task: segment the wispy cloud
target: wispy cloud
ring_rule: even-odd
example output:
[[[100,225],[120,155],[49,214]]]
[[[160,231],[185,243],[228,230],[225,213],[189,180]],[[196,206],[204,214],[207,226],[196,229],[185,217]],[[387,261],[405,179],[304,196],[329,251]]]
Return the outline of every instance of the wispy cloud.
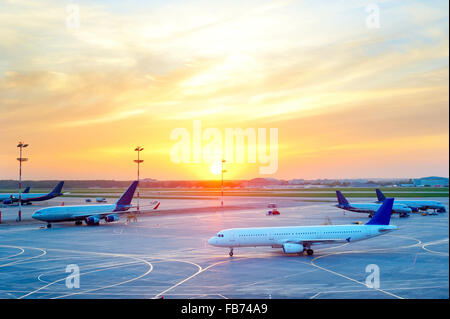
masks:
[[[35,140],[44,167],[47,159],[54,166],[71,165],[69,156],[62,165],[48,158],[53,146],[50,140],[71,140],[70,154],[97,151],[92,135],[117,154],[134,140],[152,145],[155,178],[174,178],[174,172],[188,178],[192,172],[176,168],[168,162],[171,128],[192,126],[192,119],[201,119],[205,125],[219,127],[278,127],[280,131],[280,158],[287,165],[280,168],[279,177],[297,176],[295,168],[287,163],[296,163],[312,174],[325,171],[326,159],[333,156],[334,170],[344,170],[354,154],[370,153],[372,157],[363,159],[373,165],[392,152],[391,141],[400,141],[399,150],[404,154],[414,152],[414,158],[391,158],[405,176],[423,168],[429,157],[414,149],[413,143],[403,143],[408,140],[430,141],[434,152],[448,149],[440,144],[448,134],[448,3],[442,1],[422,2],[376,1],[380,8],[381,29],[370,30],[365,26],[367,1],[262,1],[250,0],[235,2],[197,0],[193,1],[140,3],[133,7],[118,1],[79,2],[81,27],[72,30],[66,27],[66,2],[48,0],[38,1],[0,1],[0,133],[3,141],[15,140],[19,136]],[[448,157],[440,155],[437,166],[443,174],[448,174]],[[11,164],[0,164],[0,172],[13,171]],[[98,173],[107,176],[116,172],[105,169]],[[35,176],[45,176],[45,170],[37,170]],[[84,157],[85,165],[95,165]],[[306,151],[311,161],[304,157]]]

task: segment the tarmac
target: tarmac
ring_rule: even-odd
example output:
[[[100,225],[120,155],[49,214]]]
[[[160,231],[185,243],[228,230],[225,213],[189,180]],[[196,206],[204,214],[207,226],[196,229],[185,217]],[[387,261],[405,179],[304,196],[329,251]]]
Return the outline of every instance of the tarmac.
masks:
[[[162,200],[158,211],[150,210],[138,216],[137,222],[127,222],[126,217],[115,223],[102,223],[98,226],[76,226],[72,223],[59,223],[47,230],[46,224],[31,219],[31,213],[40,208],[55,205],[85,204],[84,198],[57,198],[42,204],[23,207],[22,222],[16,222],[18,207],[1,207],[2,223],[0,227],[0,298],[43,298],[47,299],[74,298],[222,298],[381,299],[388,298],[449,299],[449,198],[435,198],[446,205],[448,212],[435,215],[412,214],[407,218],[392,217],[390,222],[400,228],[394,232],[364,241],[335,245],[315,246],[314,256],[284,255],[281,250],[268,247],[250,248],[235,248],[233,257],[228,257],[228,249],[209,246],[207,240],[221,230],[226,228],[249,227],[337,224],[348,224],[368,221],[367,215],[343,211],[335,207],[334,203],[283,198],[249,198],[225,197],[225,208],[220,208],[220,200]],[[267,203],[278,204],[281,216],[265,216]],[[368,285],[374,269],[379,270],[379,285]],[[357,201],[374,201],[373,197]],[[78,270],[80,276],[71,278]]]

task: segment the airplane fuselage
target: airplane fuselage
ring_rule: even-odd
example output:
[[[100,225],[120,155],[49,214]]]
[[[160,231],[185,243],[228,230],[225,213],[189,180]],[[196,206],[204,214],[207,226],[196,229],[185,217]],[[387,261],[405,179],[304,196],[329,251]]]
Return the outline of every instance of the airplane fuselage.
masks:
[[[437,201],[427,200],[396,200],[396,203],[399,204],[404,205],[412,209],[413,210],[418,210],[418,209],[422,210],[433,209],[440,210],[445,212],[446,208],[443,204]]]
[[[63,206],[44,208],[37,211],[32,215],[33,218],[39,220],[49,222],[57,222],[68,221],[85,220],[86,214],[93,215],[101,215],[111,213],[113,213],[116,208],[116,204],[109,204],[107,205],[83,205]]]
[[[346,205],[337,204],[336,207],[349,211],[361,213],[367,213],[372,214],[376,212],[382,204],[372,203],[348,203],[350,204]],[[412,212],[412,211],[408,206],[401,204],[394,204],[392,209],[392,213],[404,214],[408,214]]]

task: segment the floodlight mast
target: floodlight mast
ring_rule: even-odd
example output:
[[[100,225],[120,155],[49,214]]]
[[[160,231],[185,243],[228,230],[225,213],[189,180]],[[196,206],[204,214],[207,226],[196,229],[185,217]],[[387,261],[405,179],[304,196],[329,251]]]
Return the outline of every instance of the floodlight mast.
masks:
[[[139,146],[134,149],[138,152],[138,159],[133,161],[138,164],[137,178],[138,182],[137,197],[137,211],[139,214],[140,210],[140,192],[139,188],[140,174],[140,164],[145,161],[141,160],[140,159],[140,152],[144,150],[145,149],[140,146]]]
[[[222,158],[221,165],[221,205],[223,208],[223,203],[224,189],[223,184],[224,178],[223,180],[224,174],[227,171],[222,167],[224,167],[224,163],[227,162],[223,159]]]
[[[20,141],[18,145],[16,146],[20,149],[19,154],[19,158],[16,159],[19,161],[19,208],[18,215],[16,221],[20,222],[22,213],[21,211],[22,207],[22,162],[28,161],[28,158],[23,158],[22,156],[23,148],[25,148],[29,145]]]

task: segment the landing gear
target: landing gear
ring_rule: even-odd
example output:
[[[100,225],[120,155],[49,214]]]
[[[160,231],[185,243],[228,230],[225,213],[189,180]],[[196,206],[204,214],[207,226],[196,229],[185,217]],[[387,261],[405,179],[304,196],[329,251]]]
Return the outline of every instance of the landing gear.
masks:
[[[233,250],[231,247],[229,254],[230,257],[234,256],[233,255]]]
[[[405,213],[401,213],[400,215],[400,219],[401,218],[409,217],[409,214]]]
[[[305,247],[301,253],[299,253],[299,256],[305,255],[305,254],[309,256],[313,255],[314,251],[308,246],[309,247]]]
[[[82,225],[82,221],[81,220],[77,220],[75,223],[75,225],[80,226],[78,225]]]
[[[371,212],[368,216],[368,218],[372,218],[374,214],[372,213]]]
[[[52,226],[49,222],[47,225],[47,228],[51,228]]]

